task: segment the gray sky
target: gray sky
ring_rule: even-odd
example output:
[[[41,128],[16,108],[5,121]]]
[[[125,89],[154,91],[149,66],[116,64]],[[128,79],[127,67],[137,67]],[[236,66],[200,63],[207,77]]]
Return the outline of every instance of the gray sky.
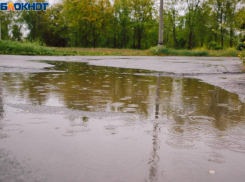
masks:
[[[49,3],[52,4],[56,3],[62,0],[49,0]]]

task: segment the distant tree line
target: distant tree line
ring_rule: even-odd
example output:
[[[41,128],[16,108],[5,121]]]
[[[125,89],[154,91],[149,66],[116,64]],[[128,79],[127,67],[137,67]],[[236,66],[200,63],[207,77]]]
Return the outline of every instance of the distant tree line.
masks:
[[[146,49],[157,45],[158,42],[159,0],[60,0],[60,2],[49,7],[47,11],[0,12],[0,16],[2,35],[2,39],[11,39],[21,41],[23,38],[23,28],[27,33],[26,40],[42,42],[48,46],[71,47],[96,47],[125,48]],[[242,41],[245,28],[245,0],[164,0],[164,45],[171,48],[180,49],[191,49],[199,47],[203,47],[209,49],[222,49],[235,46]],[[29,0],[29,2],[42,2],[45,0]]]

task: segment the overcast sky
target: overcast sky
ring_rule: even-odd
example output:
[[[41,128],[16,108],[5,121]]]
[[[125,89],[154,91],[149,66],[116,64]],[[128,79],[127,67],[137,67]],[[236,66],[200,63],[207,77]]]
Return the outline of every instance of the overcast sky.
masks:
[[[61,0],[49,0],[50,5],[51,4],[59,2]]]

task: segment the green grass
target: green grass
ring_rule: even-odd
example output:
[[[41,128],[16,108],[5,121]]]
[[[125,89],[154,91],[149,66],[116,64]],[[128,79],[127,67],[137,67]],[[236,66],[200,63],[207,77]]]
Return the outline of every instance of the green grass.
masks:
[[[197,50],[199,49],[193,50],[179,50],[171,49],[164,47],[162,48],[154,47],[150,49],[151,54],[155,55],[164,56],[195,56],[212,57],[237,57],[239,52],[235,50],[207,50],[203,49]]]
[[[105,48],[77,48],[73,47],[69,48],[59,48],[55,47],[54,49],[57,51],[62,52],[73,52],[77,54],[78,55],[98,56],[134,56],[145,56],[149,55],[149,50],[143,50],[127,49],[123,49]]]
[[[235,50],[207,50],[203,49],[191,50],[179,50],[171,49],[163,47],[163,48],[154,47],[150,49],[146,50],[124,49],[102,48],[60,48],[54,47],[56,48],[41,46],[36,43],[23,43],[14,41],[0,40],[0,54],[19,55],[60,55],[64,56],[71,55],[75,55],[98,56],[153,56],[193,56],[216,57],[236,57],[240,53]]]
[[[47,48],[39,45],[35,43],[24,43],[13,41],[0,40],[0,54],[19,55],[75,55],[68,52],[59,52],[54,49]]]

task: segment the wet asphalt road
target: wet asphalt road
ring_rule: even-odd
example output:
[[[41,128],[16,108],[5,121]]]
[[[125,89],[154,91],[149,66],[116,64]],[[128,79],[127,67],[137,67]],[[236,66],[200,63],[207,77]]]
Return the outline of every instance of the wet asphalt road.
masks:
[[[0,182],[72,182],[105,181],[110,182],[135,181],[147,181],[152,182],[165,181],[176,182],[180,181],[227,182],[243,182],[244,178],[245,126],[245,88],[245,75],[241,72],[240,61],[235,58],[162,57],[99,57],[77,56],[73,57],[45,56],[14,56],[0,55]],[[65,61],[72,64],[56,64],[50,61]],[[87,63],[92,66],[76,64],[71,62]],[[142,72],[136,69],[151,70]],[[122,68],[118,70],[107,67]]]

